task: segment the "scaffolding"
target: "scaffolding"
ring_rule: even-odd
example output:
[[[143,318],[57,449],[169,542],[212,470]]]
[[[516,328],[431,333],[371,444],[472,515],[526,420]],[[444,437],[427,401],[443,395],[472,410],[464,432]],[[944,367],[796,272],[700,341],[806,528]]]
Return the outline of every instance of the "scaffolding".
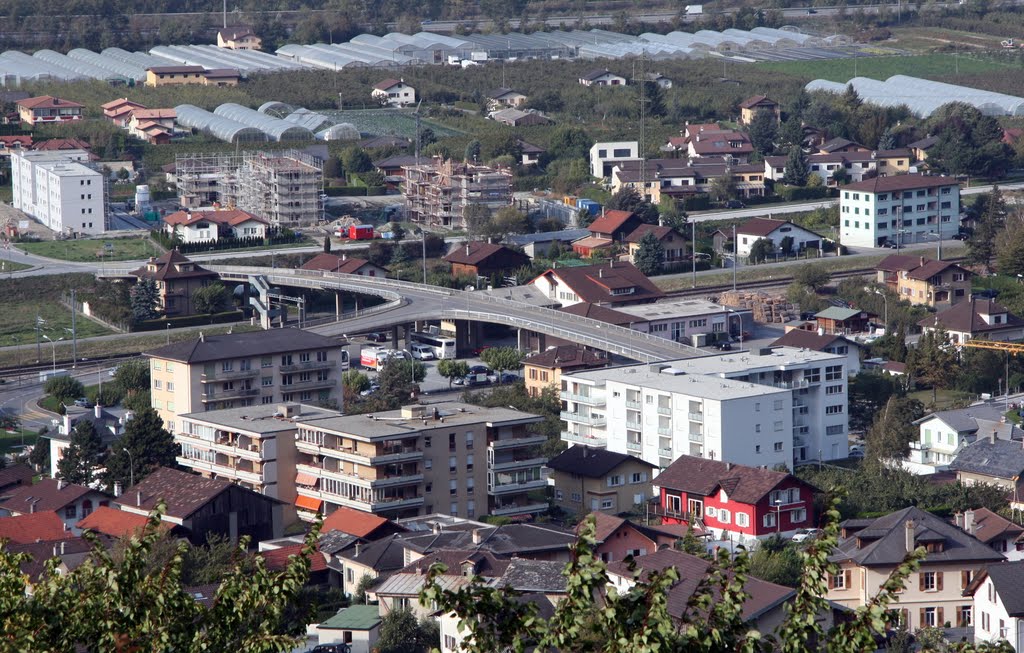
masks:
[[[277,152],[251,151],[236,153],[202,154],[181,154],[176,156],[175,165],[179,202],[184,208],[195,208],[219,204],[224,207],[241,209],[266,220],[273,226],[291,228],[315,224],[323,218],[323,164],[319,158],[294,150]]]
[[[512,205],[512,174],[506,170],[487,166],[436,159],[430,163],[404,167],[405,176],[406,214],[411,221],[434,226],[454,228],[466,228],[466,209],[473,205],[482,206],[492,211]]]

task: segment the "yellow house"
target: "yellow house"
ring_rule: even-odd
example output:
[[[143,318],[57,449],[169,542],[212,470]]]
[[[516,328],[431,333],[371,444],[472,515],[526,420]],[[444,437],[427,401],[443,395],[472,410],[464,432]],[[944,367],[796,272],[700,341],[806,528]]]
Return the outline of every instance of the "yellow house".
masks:
[[[262,39],[258,36],[247,26],[231,26],[218,31],[217,40],[217,46],[221,48],[237,50],[261,50],[262,44]]]
[[[561,388],[561,375],[563,371],[569,372],[607,366],[608,360],[597,353],[575,345],[552,346],[542,352],[530,356],[522,361],[526,389],[530,396],[539,397],[544,389],[551,386]]]
[[[147,68],[146,85],[154,87],[169,85],[198,84],[206,84],[206,70],[203,66],[181,65],[173,65],[171,66],[160,66]]]
[[[756,95],[740,103],[740,123],[743,125],[750,125],[757,114],[761,112],[769,112],[774,115],[776,124],[781,121],[781,114],[780,105],[776,102],[764,95]]]
[[[912,632],[925,627],[941,627],[948,622],[954,627],[966,627],[973,624],[973,599],[962,596],[975,574],[988,564],[1005,560],[1004,556],[956,526],[918,508],[910,507],[876,519],[852,520],[843,523],[842,538],[831,560],[839,565],[839,572],[829,578],[827,599],[849,608],[858,608],[868,603],[908,553],[920,547],[926,549],[927,554],[917,572],[912,574],[890,607],[891,621],[901,623]]]
[[[656,466],[632,455],[583,446],[572,446],[547,462],[547,467],[552,470],[551,478],[554,485],[555,505],[571,513],[603,512],[612,515],[632,509],[636,504],[642,504],[652,496],[652,478]]]
[[[884,284],[903,299],[915,305],[922,305],[940,309],[952,306],[970,298],[972,272],[950,261],[940,261],[912,255],[891,255],[880,261],[876,268],[878,282]]]
[[[876,162],[876,166],[879,176],[889,176],[909,172],[913,158],[913,154],[911,150],[906,148],[899,148],[890,150],[877,150],[874,154],[874,158]]]

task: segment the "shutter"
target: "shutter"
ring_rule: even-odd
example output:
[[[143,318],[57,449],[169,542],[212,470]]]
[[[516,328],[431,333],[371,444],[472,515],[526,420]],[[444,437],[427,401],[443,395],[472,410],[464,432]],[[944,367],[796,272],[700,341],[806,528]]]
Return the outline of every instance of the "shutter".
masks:
[[[924,572],[920,572],[918,573],[919,581],[919,591],[924,591],[925,589],[925,576]]]
[[[955,615],[956,623],[953,625],[956,627],[963,627],[963,609],[958,606],[955,610]]]
[[[945,623],[944,616],[944,608],[941,606],[937,608],[937,613],[936,627],[943,628]]]
[[[846,589],[852,589],[852,571],[848,569],[844,571],[845,579],[844,577],[845,583],[844,585]]]
[[[936,574],[936,590],[941,592],[943,589],[943,580],[944,572],[938,571]]]
[[[919,608],[919,628],[923,628],[926,627],[926,619],[925,615],[926,613],[925,608]]]
[[[960,571],[961,579],[961,590],[965,590],[969,582],[969,572],[965,570]]]
[[[835,576],[831,574],[828,574],[828,589],[831,589],[830,590],[835,588],[835,581],[834,583]]]

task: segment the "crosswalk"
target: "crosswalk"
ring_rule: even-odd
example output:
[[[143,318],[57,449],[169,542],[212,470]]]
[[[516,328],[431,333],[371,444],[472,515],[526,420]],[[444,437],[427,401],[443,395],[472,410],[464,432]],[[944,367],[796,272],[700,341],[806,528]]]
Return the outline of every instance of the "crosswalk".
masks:
[[[26,405],[24,411],[20,412],[19,416],[23,426],[52,426],[51,420],[56,419],[53,415],[40,409]]]

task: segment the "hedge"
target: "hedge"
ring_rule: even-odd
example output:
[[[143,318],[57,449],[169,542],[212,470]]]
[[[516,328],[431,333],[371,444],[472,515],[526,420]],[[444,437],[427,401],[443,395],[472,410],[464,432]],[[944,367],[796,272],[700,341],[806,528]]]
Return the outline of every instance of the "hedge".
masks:
[[[153,230],[151,234],[152,238],[166,249],[175,248],[183,254],[212,251],[241,249],[302,242],[305,238],[300,234],[290,232],[274,235],[267,238],[252,237],[246,238],[221,238],[216,241],[208,241],[193,243],[182,243],[176,241],[162,231]]]
[[[341,187],[328,187],[324,189],[324,193],[329,197],[358,196],[366,196],[368,188],[366,187],[343,186]]]
[[[235,310],[209,315],[196,315],[148,320],[134,325],[133,331],[153,331],[169,328],[175,328],[242,321],[248,317],[245,311],[239,310]]]
[[[832,196],[838,196],[838,189],[832,189],[824,186],[808,187],[797,187],[793,186],[779,185],[776,189],[776,193],[785,201],[793,201],[823,199]]]

